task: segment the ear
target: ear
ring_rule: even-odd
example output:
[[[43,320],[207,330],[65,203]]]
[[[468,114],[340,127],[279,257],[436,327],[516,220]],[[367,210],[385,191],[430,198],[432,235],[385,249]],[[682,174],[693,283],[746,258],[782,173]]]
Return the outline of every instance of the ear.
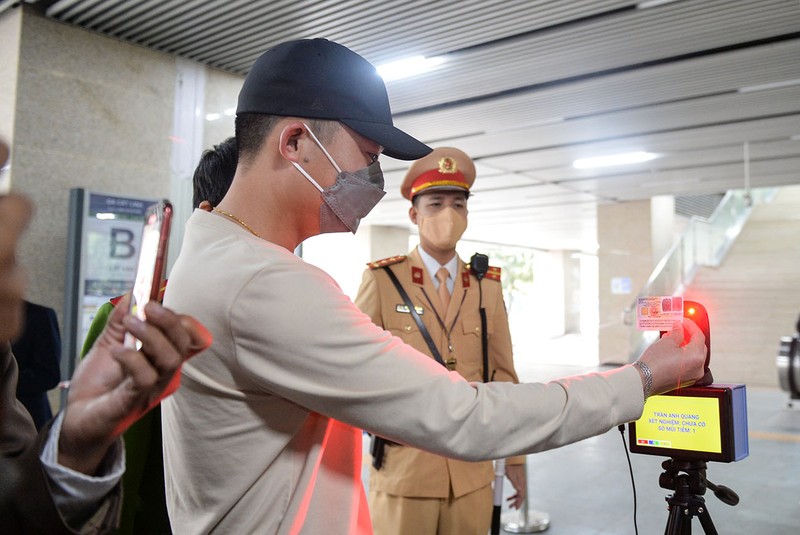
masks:
[[[295,120],[284,124],[280,130],[279,141],[279,152],[287,161],[300,162],[300,140],[307,135],[305,126],[302,121]]]
[[[418,225],[417,216],[418,218],[418,212],[416,208],[412,202],[412,205],[409,209],[409,217],[412,223],[416,225]]]
[[[213,206],[211,204],[208,200],[204,200],[199,203],[198,208],[205,211],[210,212],[213,210]]]

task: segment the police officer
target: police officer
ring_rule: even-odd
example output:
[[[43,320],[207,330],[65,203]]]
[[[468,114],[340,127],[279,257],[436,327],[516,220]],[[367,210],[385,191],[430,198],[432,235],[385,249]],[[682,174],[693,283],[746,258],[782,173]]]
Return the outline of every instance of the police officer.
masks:
[[[368,264],[355,303],[377,324],[470,381],[518,381],[512,358],[512,346],[498,268],[466,264],[456,253],[456,245],[467,226],[467,203],[476,173],[474,163],[463,151],[442,146],[414,163],[407,173],[401,187],[401,194],[412,202],[409,212],[410,219],[419,229],[420,245],[407,255],[392,257]],[[471,462],[449,459],[417,449],[383,441],[379,437],[373,445],[373,466],[370,473],[369,502],[375,535],[400,534],[487,534],[491,523],[493,469],[491,461]],[[524,457],[507,459],[507,475],[518,493],[510,499],[512,506],[519,507],[526,491]],[[485,310],[486,333],[482,332],[481,308]]]

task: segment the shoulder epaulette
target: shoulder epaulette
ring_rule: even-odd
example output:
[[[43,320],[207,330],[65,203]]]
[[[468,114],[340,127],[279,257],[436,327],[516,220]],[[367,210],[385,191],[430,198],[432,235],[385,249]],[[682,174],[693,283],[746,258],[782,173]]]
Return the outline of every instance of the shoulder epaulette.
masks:
[[[381,268],[388,265],[392,265],[403,261],[408,257],[405,255],[398,255],[383,259],[373,262],[368,263],[367,266],[371,269],[376,269]]]
[[[492,266],[490,266],[485,274],[485,278],[493,280],[500,282],[501,280],[501,268]]]

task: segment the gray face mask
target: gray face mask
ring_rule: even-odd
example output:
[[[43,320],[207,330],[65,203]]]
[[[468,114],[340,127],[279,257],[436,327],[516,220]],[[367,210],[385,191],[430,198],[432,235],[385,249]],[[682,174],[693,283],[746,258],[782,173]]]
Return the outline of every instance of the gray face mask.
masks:
[[[305,125],[309,133],[331,163],[338,173],[335,184],[327,188],[322,188],[297,162],[292,162],[295,168],[309,180],[321,193],[324,201],[320,208],[320,233],[332,233],[349,231],[355,234],[362,218],[366,216],[385,195],[383,174],[377,160],[367,167],[354,172],[342,171],[308,126]]]

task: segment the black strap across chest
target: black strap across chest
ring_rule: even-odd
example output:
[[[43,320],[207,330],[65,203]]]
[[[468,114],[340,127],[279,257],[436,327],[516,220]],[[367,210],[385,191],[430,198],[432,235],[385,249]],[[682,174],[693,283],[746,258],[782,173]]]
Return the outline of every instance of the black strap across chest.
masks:
[[[426,327],[422,321],[411,300],[404,288],[388,265],[383,267],[390,279],[393,283],[413,318],[435,360],[444,367],[447,367],[442,358]]]

